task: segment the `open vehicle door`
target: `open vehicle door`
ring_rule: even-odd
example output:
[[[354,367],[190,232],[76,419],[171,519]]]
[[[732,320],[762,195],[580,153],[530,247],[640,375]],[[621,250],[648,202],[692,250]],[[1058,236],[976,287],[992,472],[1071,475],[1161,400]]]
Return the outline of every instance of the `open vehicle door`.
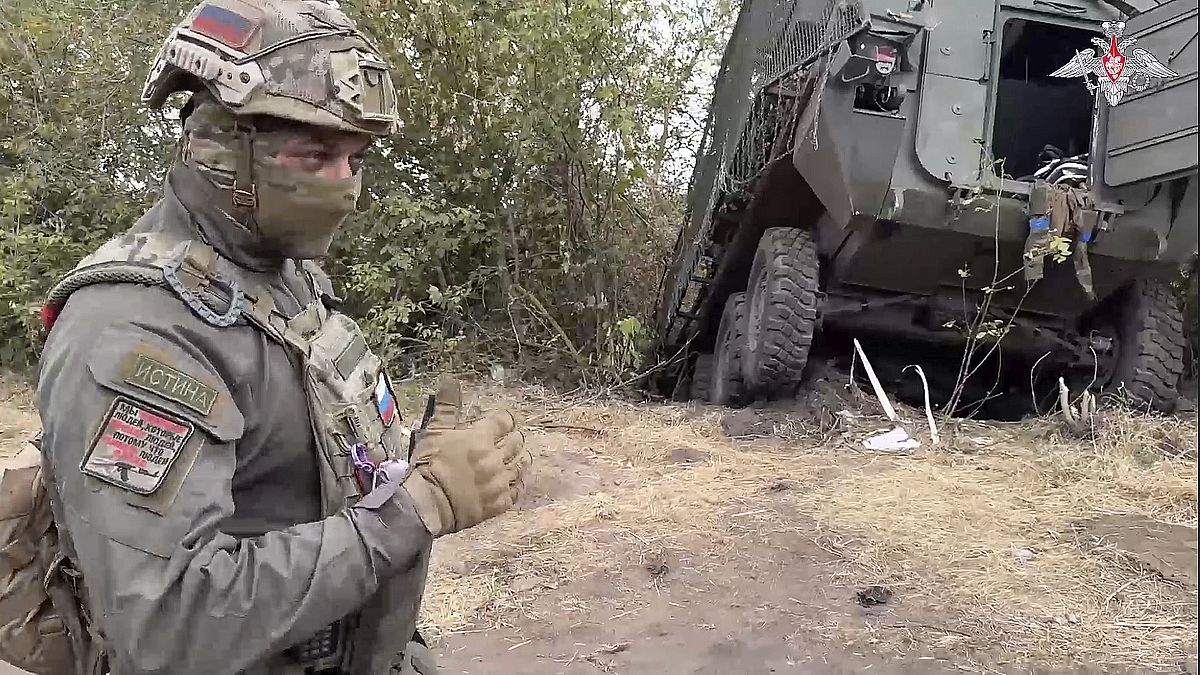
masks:
[[[1197,0],[1171,0],[1128,19],[1120,42],[1134,37],[1137,42],[1124,48],[1125,67],[1131,71],[1131,82],[1136,89],[1146,66],[1138,54],[1143,50],[1178,76],[1161,79],[1149,76],[1150,86],[1141,91],[1127,91],[1119,103],[1109,109],[1105,150],[1104,183],[1114,187],[1151,180],[1161,181],[1193,173],[1197,170],[1197,53]]]

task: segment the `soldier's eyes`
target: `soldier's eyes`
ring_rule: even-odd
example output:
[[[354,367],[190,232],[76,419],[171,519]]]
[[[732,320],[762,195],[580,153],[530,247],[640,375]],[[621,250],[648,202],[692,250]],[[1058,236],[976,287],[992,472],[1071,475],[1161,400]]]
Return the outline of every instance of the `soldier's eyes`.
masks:
[[[348,165],[353,173],[359,172],[365,163],[367,153],[371,146],[363,147],[359,144],[310,142],[296,145],[283,151],[280,156],[289,158],[305,171],[314,172],[319,171],[337,164]]]
[[[322,150],[312,152],[307,155],[306,158],[321,163],[326,163],[332,159],[332,153]]]

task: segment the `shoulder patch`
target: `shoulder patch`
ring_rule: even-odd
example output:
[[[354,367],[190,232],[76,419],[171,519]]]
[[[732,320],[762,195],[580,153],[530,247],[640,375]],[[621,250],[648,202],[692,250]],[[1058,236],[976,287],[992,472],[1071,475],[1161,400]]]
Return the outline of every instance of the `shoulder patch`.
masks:
[[[211,413],[219,395],[218,390],[175,368],[138,350],[134,350],[125,357],[123,379],[126,383],[157,394],[207,416]]]
[[[194,425],[179,417],[124,396],[119,396],[114,399],[79,467],[83,473],[140,495],[152,494],[162,486],[170,470],[195,431]]]
[[[221,442],[234,441],[242,437],[245,421],[228,385],[211,358],[235,358],[223,349],[219,351],[209,335],[189,335],[185,327],[149,326],[114,324],[103,329],[94,339],[95,345],[87,356],[87,366],[97,384],[115,394],[127,397],[195,424],[197,434],[203,432]]]

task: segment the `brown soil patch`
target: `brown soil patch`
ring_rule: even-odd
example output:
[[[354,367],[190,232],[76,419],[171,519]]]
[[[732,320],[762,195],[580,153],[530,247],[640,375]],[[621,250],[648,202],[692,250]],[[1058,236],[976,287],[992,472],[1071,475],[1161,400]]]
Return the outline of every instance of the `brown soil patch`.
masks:
[[[24,380],[0,371],[0,459],[12,458],[20,453],[29,451],[29,440],[33,437],[40,425],[28,383]]]
[[[1198,578],[1197,567],[1198,557],[1196,528],[1161,522],[1138,516],[1106,515],[1082,522],[1072,527],[1072,533],[1076,536],[1080,546],[1094,555],[1105,555],[1121,558],[1134,567],[1177,586],[1183,591],[1196,592]]]

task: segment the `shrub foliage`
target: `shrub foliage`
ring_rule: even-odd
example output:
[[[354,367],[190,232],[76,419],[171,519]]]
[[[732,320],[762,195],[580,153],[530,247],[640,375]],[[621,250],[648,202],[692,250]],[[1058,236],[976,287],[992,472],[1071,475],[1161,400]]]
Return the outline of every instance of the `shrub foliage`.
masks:
[[[469,366],[496,363],[540,373],[563,373],[592,384],[620,381],[638,370],[666,256],[675,236],[714,61],[725,43],[731,14],[730,1],[586,0],[547,4],[528,0],[356,0],[342,4],[370,31],[391,62],[404,126],[372,157],[360,211],[348,222],[326,267],[383,354],[416,365]],[[38,357],[38,305],[51,284],[100,241],[128,227],[153,201],[177,149],[176,110],[148,111],[137,102],[142,82],[165,33],[192,4],[175,0],[119,2],[112,0],[5,0],[0,14],[0,362],[29,365]]]

